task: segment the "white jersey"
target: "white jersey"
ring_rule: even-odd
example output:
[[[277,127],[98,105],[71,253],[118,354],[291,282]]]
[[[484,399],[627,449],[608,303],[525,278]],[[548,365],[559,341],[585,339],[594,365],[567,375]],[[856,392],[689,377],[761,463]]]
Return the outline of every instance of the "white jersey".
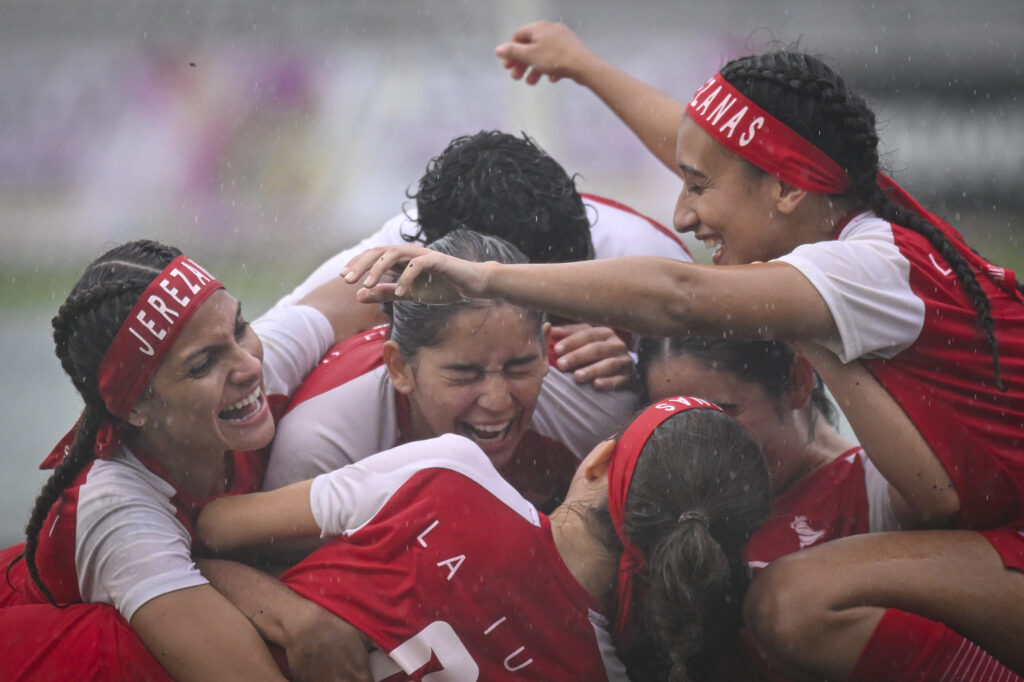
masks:
[[[192,531],[196,515],[206,501],[191,495],[168,480],[155,464],[123,447],[112,459],[95,461],[84,474],[84,482],[66,492],[59,505],[64,513],[48,525],[50,534],[74,532],[74,564],[81,601],[113,604],[127,620],[146,602],[165,593],[207,583],[191,559]],[[333,341],[333,332],[327,319],[320,312],[305,306],[269,313],[252,324],[264,345],[264,373],[266,393],[272,404],[291,394]],[[228,495],[257,491],[263,458],[255,453],[235,453],[235,466]],[[52,550],[60,550],[64,543],[55,537]],[[50,554],[48,546],[43,553],[57,558],[60,551]]]
[[[591,234],[596,259],[642,255],[663,257],[692,262],[692,258],[679,236],[670,229],[622,204],[594,195],[583,194],[583,199],[592,221]],[[418,231],[416,208],[411,208],[408,212],[394,216],[376,232],[362,240],[354,247],[342,250],[321,265],[303,282],[290,293],[279,300],[274,307],[292,305],[318,286],[337,276],[352,258],[369,249],[384,246],[405,245]]]

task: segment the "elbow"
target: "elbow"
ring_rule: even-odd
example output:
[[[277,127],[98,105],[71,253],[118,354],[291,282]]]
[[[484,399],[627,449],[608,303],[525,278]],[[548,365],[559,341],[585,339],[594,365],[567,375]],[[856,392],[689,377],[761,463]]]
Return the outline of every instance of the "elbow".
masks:
[[[935,485],[932,489],[916,495],[900,495],[894,489],[890,491],[894,510],[901,525],[904,529],[921,528],[941,528],[947,526],[961,511],[961,502],[953,484]]]

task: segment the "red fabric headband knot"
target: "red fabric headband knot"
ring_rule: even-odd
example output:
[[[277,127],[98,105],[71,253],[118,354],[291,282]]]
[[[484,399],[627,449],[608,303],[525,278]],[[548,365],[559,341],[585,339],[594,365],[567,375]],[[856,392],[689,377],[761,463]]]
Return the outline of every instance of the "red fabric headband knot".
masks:
[[[719,407],[707,401],[692,397],[672,397],[653,404],[644,410],[628,427],[617,442],[608,470],[609,510],[613,525],[624,549],[619,565],[615,594],[617,607],[613,630],[614,637],[621,642],[627,638],[631,616],[634,577],[644,568],[645,561],[642,551],[628,539],[625,529],[625,507],[628,491],[639,456],[651,435],[664,421],[677,414],[692,409],[709,409],[721,411]]]

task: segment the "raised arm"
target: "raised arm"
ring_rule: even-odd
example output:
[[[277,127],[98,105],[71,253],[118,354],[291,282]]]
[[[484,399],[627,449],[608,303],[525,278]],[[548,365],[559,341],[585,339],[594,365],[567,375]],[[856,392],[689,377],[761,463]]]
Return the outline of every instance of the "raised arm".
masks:
[[[632,77],[598,57],[565,24],[542,21],[521,27],[513,34],[512,39],[496,48],[496,53],[513,77],[534,86],[545,74],[553,82],[566,77],[591,90],[636,134],[646,147],[669,169],[679,175],[675,154],[676,135],[685,110],[685,104]]]
[[[835,333],[835,324],[826,304],[812,284],[794,267],[778,262],[740,266],[706,266],[653,257],[631,257],[562,264],[512,265],[467,262],[413,246],[370,250],[355,259],[344,271],[346,281],[363,283],[360,300],[377,301],[399,298],[433,301],[456,300],[459,296],[501,299],[571,318],[654,336],[712,335],[727,334],[750,339],[823,339]],[[382,276],[393,268],[403,272],[396,284],[381,283]]]

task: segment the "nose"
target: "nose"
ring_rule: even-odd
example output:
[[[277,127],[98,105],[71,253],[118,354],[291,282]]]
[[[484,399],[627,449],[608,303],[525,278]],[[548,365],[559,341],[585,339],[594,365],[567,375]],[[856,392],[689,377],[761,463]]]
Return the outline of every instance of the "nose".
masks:
[[[514,403],[508,382],[503,373],[497,372],[486,374],[481,387],[481,392],[476,403],[482,408],[490,412],[499,413],[507,410]]]
[[[699,219],[695,210],[690,207],[690,198],[684,186],[680,193],[676,203],[673,219],[673,224],[676,231],[680,233],[684,233],[692,231],[696,229],[699,223]]]
[[[236,344],[233,351],[232,366],[230,380],[238,384],[245,384],[261,378],[262,372],[262,363],[260,349],[251,348],[248,344]]]

